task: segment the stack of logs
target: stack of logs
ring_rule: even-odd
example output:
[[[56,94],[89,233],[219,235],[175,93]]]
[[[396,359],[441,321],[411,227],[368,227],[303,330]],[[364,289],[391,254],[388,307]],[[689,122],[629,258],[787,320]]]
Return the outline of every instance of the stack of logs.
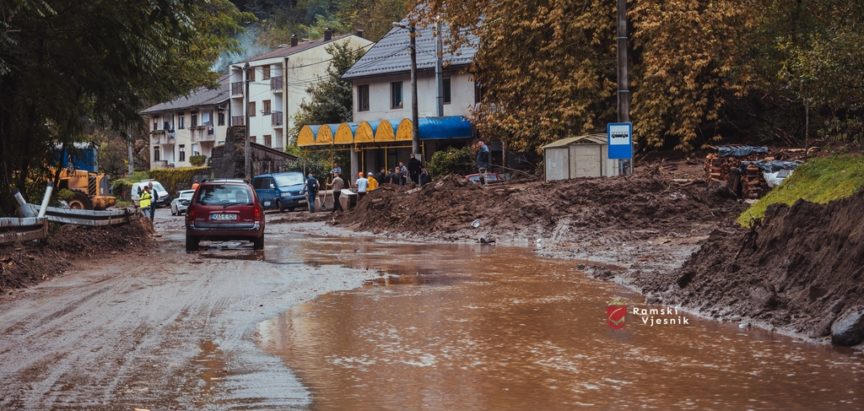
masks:
[[[747,161],[756,161],[764,158],[764,155],[752,155],[744,157],[735,157],[731,156],[723,157],[716,153],[711,153],[706,157],[705,166],[706,177],[710,180],[725,182],[728,188],[739,196],[748,199],[756,199],[762,196],[767,190],[767,185],[758,166],[752,163],[742,168],[742,162]]]

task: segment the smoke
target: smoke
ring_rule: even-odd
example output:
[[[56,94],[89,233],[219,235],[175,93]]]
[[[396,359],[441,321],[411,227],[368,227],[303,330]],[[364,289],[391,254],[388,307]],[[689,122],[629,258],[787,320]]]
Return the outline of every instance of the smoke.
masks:
[[[211,69],[216,72],[223,73],[227,72],[229,65],[240,62],[245,61],[252,57],[269,51],[270,49],[258,43],[257,40],[261,30],[258,26],[253,24],[245,28],[243,32],[239,33],[236,39],[239,43],[240,53],[230,52],[223,52],[214,63]]]

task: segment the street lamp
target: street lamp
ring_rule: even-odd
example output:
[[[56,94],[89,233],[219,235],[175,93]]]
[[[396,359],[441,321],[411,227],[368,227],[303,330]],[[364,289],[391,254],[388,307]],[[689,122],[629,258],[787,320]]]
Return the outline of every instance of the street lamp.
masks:
[[[413,133],[412,142],[412,157],[419,160],[419,122],[417,88],[417,68],[416,45],[416,26],[412,23],[408,25],[397,22],[393,22],[392,26],[409,30],[410,40],[411,74],[412,104],[411,112]]]

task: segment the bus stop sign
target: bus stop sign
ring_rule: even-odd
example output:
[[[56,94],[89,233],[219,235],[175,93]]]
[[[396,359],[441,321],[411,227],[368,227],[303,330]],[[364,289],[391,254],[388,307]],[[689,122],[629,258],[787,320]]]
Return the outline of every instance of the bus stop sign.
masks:
[[[632,151],[632,123],[610,123],[607,125],[608,145],[608,159],[631,159],[633,155]]]

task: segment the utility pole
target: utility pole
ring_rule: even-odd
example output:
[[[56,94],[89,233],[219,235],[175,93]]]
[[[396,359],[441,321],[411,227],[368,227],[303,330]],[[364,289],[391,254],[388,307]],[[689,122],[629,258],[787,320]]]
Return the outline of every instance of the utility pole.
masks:
[[[629,114],[630,96],[628,74],[628,48],[627,25],[627,0],[618,0],[617,27],[617,61],[618,91],[617,95],[618,113],[618,122],[630,122]],[[633,168],[633,159],[623,161],[626,175],[632,174]]]
[[[248,73],[250,66],[248,62],[246,62],[243,67],[245,84],[244,103],[244,172],[244,176],[247,181],[251,183],[252,173],[251,148],[250,137],[250,127],[249,120],[250,116],[249,109],[249,101],[250,97],[249,93],[250,87],[250,78]]]
[[[128,167],[128,176],[132,176],[134,172],[134,164],[133,147],[134,141],[129,127],[127,125],[127,130],[126,134],[127,140]]]
[[[409,25],[410,43],[411,71],[412,103],[412,124],[413,128],[412,147],[412,156],[419,159],[419,123],[417,85],[417,67],[416,44],[416,28],[413,23]]]
[[[437,39],[436,44],[436,66],[435,70],[437,89],[437,117],[444,117],[444,95],[443,72],[443,40],[442,25],[439,15],[436,19],[436,35]]]

